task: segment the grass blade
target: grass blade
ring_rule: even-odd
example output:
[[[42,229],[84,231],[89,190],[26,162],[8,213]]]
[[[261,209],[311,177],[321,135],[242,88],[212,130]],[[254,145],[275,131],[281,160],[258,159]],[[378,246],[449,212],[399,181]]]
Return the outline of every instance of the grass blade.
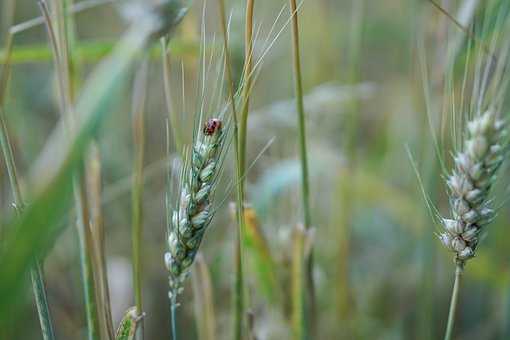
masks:
[[[96,255],[94,258],[96,261],[95,266],[98,285],[98,291],[99,311],[101,315],[101,328],[103,333],[102,337],[112,340],[114,339],[114,334],[110,298],[108,278],[105,251],[105,234],[102,207],[102,184],[100,151],[97,144],[93,142],[89,151],[86,164],[87,182],[90,211],[90,227],[94,241]]]
[[[136,314],[138,316],[142,315],[143,311],[142,302],[142,263],[141,256],[142,252],[143,220],[143,179],[145,139],[145,128],[144,124],[145,114],[145,105],[147,82],[148,63],[146,59],[140,66],[136,76],[133,91],[133,115],[132,119],[133,129],[134,161],[133,166],[134,170],[132,194],[132,243],[133,265],[133,278],[135,294]],[[141,319],[137,339],[143,339],[144,335],[144,324]]]
[[[32,282],[33,292],[38,313],[42,334],[44,340],[51,340],[55,339],[51,315],[50,314],[47,298],[42,266],[39,259],[35,259],[32,267],[30,270],[30,274]],[[22,214],[24,203],[19,185],[18,177],[13,155],[12,146],[9,140],[5,121],[2,108],[0,106],[0,142],[2,151],[7,169],[11,187],[14,198],[14,204],[17,214]]]
[[[247,77],[243,80],[242,95],[242,105],[238,139],[238,156],[236,160],[238,169],[237,176],[244,176],[246,171],[247,133],[247,127],[249,111],[249,107],[252,79],[253,57],[253,20],[255,0],[247,0],[246,4],[245,27],[245,57],[243,74]],[[243,336],[244,300],[244,284],[243,261],[243,241],[245,238],[245,229],[244,222],[241,218],[238,228],[237,243],[235,253],[235,261],[236,273],[234,297],[234,339],[241,340]],[[239,195],[238,199],[238,203],[240,211],[244,211],[245,194],[245,177],[243,177],[238,184]],[[245,216],[241,212],[240,216]]]
[[[293,229],[292,244],[291,269],[291,287],[292,305],[291,320],[293,335],[293,339],[308,339],[308,331],[306,323],[305,308],[305,290],[306,284],[305,280],[306,260],[306,242],[307,244],[308,233],[303,226],[298,225]]]
[[[74,173],[80,166],[91,139],[96,134],[101,122],[108,116],[113,100],[118,98],[111,95],[119,86],[123,77],[140,50],[147,42],[155,27],[151,21],[142,21],[127,32],[117,45],[112,54],[97,67],[86,82],[83,91],[76,104],[77,120],[76,128],[67,135],[63,133],[61,128],[55,133],[41,154],[40,160],[33,168],[37,181],[32,185],[35,193],[32,202],[18,219],[11,221],[8,225],[9,232],[6,236],[5,245],[0,262],[0,276],[4,279],[0,280],[0,317],[5,316],[16,303],[21,290],[23,279],[35,256],[40,256],[51,247],[62,228],[59,223],[63,215],[68,211]]]
[[[292,35],[293,57],[293,64],[294,82],[299,131],[298,135],[299,141],[299,151],[301,163],[301,175],[302,197],[304,217],[304,226],[306,230],[310,229],[312,221],[311,216],[309,180],[308,159],[306,136],[305,114],[303,96],[303,92],[299,38],[299,27],[298,20],[297,5],[295,0],[289,0],[292,19]],[[312,333],[315,331],[317,318],[315,291],[315,286],[313,276],[313,254],[307,258],[306,282],[307,292],[306,296],[308,308],[307,315],[310,322],[309,328]]]

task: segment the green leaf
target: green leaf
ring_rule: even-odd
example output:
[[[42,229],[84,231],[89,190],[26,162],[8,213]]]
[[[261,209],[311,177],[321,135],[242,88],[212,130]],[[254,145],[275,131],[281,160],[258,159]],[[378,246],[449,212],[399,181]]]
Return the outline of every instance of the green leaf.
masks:
[[[109,113],[112,104],[117,97],[112,95],[121,84],[122,79],[134,59],[145,44],[153,29],[152,25],[148,23],[138,25],[126,33],[109,57],[96,68],[87,81],[75,108],[77,119],[71,133],[62,133],[54,135],[42,153],[42,159],[35,171],[36,179],[33,186],[36,193],[31,202],[20,217],[8,223],[4,247],[0,257],[0,310],[0,320],[6,320],[2,316],[6,315],[18,300],[23,280],[35,257],[41,255],[50,248],[62,229],[61,219],[67,213],[71,199],[73,177],[81,165],[90,140],[97,133],[99,125]]]
[[[41,62],[52,62],[53,55],[51,49],[45,44],[32,44],[23,46],[13,46],[11,60],[11,64],[19,64]],[[86,62],[90,63],[98,61],[107,56],[116,46],[114,42],[108,41],[89,41],[87,42],[81,42],[76,45],[72,52],[76,58],[82,62]],[[199,43],[196,41],[186,41],[175,38],[169,42],[169,48],[173,55],[180,56],[191,54],[196,55],[199,49]],[[150,50],[149,56],[155,59],[160,57],[160,50],[157,46],[153,46]],[[3,63],[7,56],[5,48],[0,51],[0,63]]]

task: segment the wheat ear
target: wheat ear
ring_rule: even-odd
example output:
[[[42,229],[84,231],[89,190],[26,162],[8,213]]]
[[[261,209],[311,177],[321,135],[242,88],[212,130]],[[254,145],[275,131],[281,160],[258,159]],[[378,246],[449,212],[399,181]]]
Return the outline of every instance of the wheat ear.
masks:
[[[203,128],[199,133],[189,154],[189,161],[185,162],[181,172],[180,187],[181,192],[177,204],[172,213],[168,237],[168,251],[165,255],[165,263],[169,273],[169,283],[170,287],[169,296],[173,300],[182,290],[182,284],[186,278],[190,267],[193,263],[205,232],[214,215],[211,203],[214,193],[215,186],[221,167],[227,134],[220,119],[212,118],[205,123]]]
[[[478,244],[480,232],[493,220],[495,213],[491,206],[491,202],[489,198],[490,190],[497,177],[497,173],[505,157],[508,144],[504,120],[498,119],[493,110],[489,110],[469,121],[467,125],[467,137],[464,142],[462,150],[454,155],[455,168],[447,179],[452,218],[442,218],[442,225],[445,231],[438,235],[442,243],[449,249],[455,253],[455,257],[458,262],[463,262],[475,256],[475,252]]]

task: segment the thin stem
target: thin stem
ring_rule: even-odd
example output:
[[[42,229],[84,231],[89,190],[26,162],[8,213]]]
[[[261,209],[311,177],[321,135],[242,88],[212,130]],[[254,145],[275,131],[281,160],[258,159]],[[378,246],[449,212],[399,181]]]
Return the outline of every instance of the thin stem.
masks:
[[[295,340],[303,340],[309,338],[306,325],[305,304],[305,287],[306,283],[304,282],[305,272],[305,242],[306,232],[303,228],[303,226],[298,226],[293,230],[291,270],[291,285],[292,307],[292,314],[291,319],[293,335]]]
[[[241,169],[241,173],[244,174],[246,167],[246,156],[247,134],[247,127],[249,111],[250,97],[252,79],[253,55],[253,22],[254,4],[255,0],[247,0],[245,31],[245,56],[243,73],[245,78],[243,82],[243,85],[241,118],[239,130],[239,162]],[[244,181],[241,181],[240,184],[244,195]]]
[[[172,292],[171,305],[171,324],[172,340],[177,340],[177,335],[176,318],[177,298],[177,294],[174,292]]]
[[[33,290],[41,328],[44,340],[54,340],[55,338],[52,322],[51,315],[49,309],[46,293],[43,270],[40,261],[36,259],[33,266],[30,271],[30,274],[32,282]]]
[[[303,203],[304,221],[304,226],[307,231],[311,227],[311,215],[309,181],[308,158],[306,138],[306,132],[305,113],[303,97],[303,90],[301,68],[300,48],[299,43],[299,30],[297,10],[297,5],[295,0],[289,0],[292,18],[292,35],[293,57],[294,84],[295,88],[296,104],[298,116],[299,136],[299,148],[301,164],[302,199]],[[312,321],[311,329],[315,330],[315,323],[316,307],[313,274],[313,256],[311,252],[309,259],[306,259],[307,273],[307,286],[308,312],[309,316]],[[306,334],[305,330],[301,333]]]
[[[447,326],[445,334],[444,340],[451,340],[454,324],[456,312],[457,308],[460,283],[464,265],[462,262],[458,262],[456,266],[455,275],[455,279],[452,294],[450,306]]]
[[[12,52],[13,34],[9,33],[6,38],[5,47],[5,57],[3,61],[2,73],[0,75],[0,107],[4,106],[5,95],[7,88],[7,84],[9,80],[10,76],[10,70],[12,59]]]
[[[242,230],[237,233],[236,242],[236,246],[234,255],[235,257],[235,262],[236,274],[235,283],[234,302],[235,306],[234,313],[234,339],[238,340],[242,340],[242,335],[244,308],[244,277],[242,261],[242,245],[243,237],[241,236]]]
[[[132,198],[132,241],[133,263],[133,276],[135,291],[135,301],[137,317],[143,315],[142,298],[142,266],[141,257],[142,251],[141,247],[142,241],[143,219],[143,174],[145,139],[144,111],[147,83],[146,85],[148,63],[146,58],[142,63],[137,73],[133,93],[133,139],[135,152]],[[144,323],[142,318],[141,325],[138,329],[137,338],[143,340],[144,334]]]
[[[309,198],[309,178],[307,149],[306,138],[306,131],[305,114],[303,96],[303,92],[301,68],[300,50],[299,43],[299,30],[296,0],[289,0],[290,2],[292,14],[292,31],[293,53],[293,63],[295,88],[296,104],[298,116],[299,132],[299,146],[302,174],[302,194],[304,214],[304,225],[307,230],[311,227],[311,212]]]
[[[351,302],[352,291],[349,266],[351,253],[351,238],[353,217],[357,199],[357,183],[359,183],[357,167],[357,131],[359,131],[359,99],[353,98],[349,103],[347,107],[348,118],[346,118],[346,128],[340,138],[345,150],[345,156],[348,160],[346,169],[350,175],[348,181],[344,181],[345,176],[338,176],[338,190],[336,199],[340,199],[342,209],[339,209],[337,218],[334,223],[339,227],[338,252],[338,310],[340,319],[344,323],[347,336],[354,338],[359,337],[355,309]],[[347,57],[348,63],[346,75],[346,80],[352,87],[360,82],[360,55],[362,40],[365,0],[351,0],[352,6],[350,14],[351,21],[348,39]]]
[[[238,137],[237,160],[238,194],[237,200],[238,218],[239,224],[235,254],[235,266],[236,270],[235,289],[234,330],[234,339],[239,340],[243,338],[244,297],[243,249],[244,233],[245,229],[244,224],[244,216],[245,186],[247,135],[247,128],[249,109],[249,98],[251,90],[252,77],[253,37],[253,17],[255,0],[247,0],[246,9],[245,44],[244,79],[243,86],[241,118]]]
[[[30,271],[34,296],[39,318],[42,334],[44,340],[51,340],[55,339],[53,327],[47,299],[43,272],[41,264],[38,259],[35,259],[34,264]],[[11,188],[14,198],[15,210],[19,216],[22,212],[24,203],[19,185],[18,177],[13,155],[11,142],[10,144],[2,109],[0,107],[0,142],[2,151],[6,165]]]
[[[1,21],[0,30],[0,41],[2,42],[6,41],[3,39],[8,39],[9,31],[14,19],[15,9],[16,5],[16,1],[12,0],[4,0],[1,8],[0,23]]]
[[[3,154],[6,165],[9,180],[13,196],[15,207],[17,213],[21,213],[23,209],[24,203],[22,197],[17,174],[17,170],[15,165],[13,153],[12,146],[10,142],[4,117],[3,111],[0,107],[0,141]]]
[[[97,302],[94,272],[94,244],[92,233],[90,227],[90,214],[85,182],[83,174],[77,172],[73,179],[73,185],[78,234],[81,270],[83,279],[84,287],[85,306],[88,335],[88,340],[95,340],[100,338],[99,316]],[[61,7],[63,3],[57,3],[57,13],[56,28],[53,24],[46,1],[42,0],[38,3],[45,20],[47,30],[54,57],[55,64],[59,88],[59,92],[61,103],[61,111],[66,127],[67,132],[70,133],[74,127],[73,101],[74,95],[74,89],[71,84],[71,80],[70,76],[72,63],[68,52],[69,46],[68,37],[70,29],[66,25],[65,17]],[[83,173],[83,163],[81,167]]]
[[[242,165],[241,165],[239,144],[240,145],[237,113],[235,101],[235,94],[234,85],[231,68],[227,26],[225,14],[225,6],[223,0],[218,0],[219,8],[220,18],[224,47],[224,59],[228,85],[229,95],[234,127],[234,136],[235,158],[236,162],[235,166],[238,185],[237,184],[236,198],[237,202],[236,207],[236,216],[238,227],[236,236],[235,257],[236,278],[235,285],[234,333],[236,339],[242,338],[242,318],[244,306],[243,305],[243,283],[242,248],[244,224],[244,192],[242,183],[243,179]]]
[[[88,223],[90,215],[85,188],[85,184],[82,176],[75,175],[73,181],[75,202],[77,217],[77,223],[80,258],[80,264],[84,286],[85,307],[87,323],[88,339],[93,340],[100,339],[99,332],[99,324],[94,274],[93,261],[93,242],[92,237]]]
[[[97,251],[96,261],[98,289],[98,298],[101,302],[101,307],[100,311],[104,325],[102,325],[103,337],[107,340],[111,340],[115,339],[112,317],[109,288],[107,268],[105,250],[105,232],[101,205],[102,199],[101,168],[101,160],[99,147],[96,142],[92,142],[87,160],[87,183],[89,192],[91,223],[91,229]]]

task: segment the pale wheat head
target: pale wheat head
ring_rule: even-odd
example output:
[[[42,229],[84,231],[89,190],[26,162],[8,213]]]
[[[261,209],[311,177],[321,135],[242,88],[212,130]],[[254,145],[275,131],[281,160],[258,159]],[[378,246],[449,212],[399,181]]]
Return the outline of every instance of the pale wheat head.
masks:
[[[491,222],[494,217],[495,213],[491,205],[490,190],[496,179],[498,171],[505,157],[508,143],[505,122],[497,117],[495,111],[489,110],[467,122],[466,137],[461,150],[454,155],[455,168],[447,179],[452,217],[442,219],[443,232],[439,234],[440,241],[449,249],[455,253],[457,260],[464,261],[474,257],[480,234],[486,225]]]
[[[212,202],[226,147],[226,141],[227,131],[222,120],[217,118],[211,118],[206,121],[195,139],[194,144],[188,154],[189,159],[184,163],[179,183],[180,193],[176,206],[172,209],[170,225],[168,236],[168,251],[165,255],[165,263],[169,273],[170,297],[182,291],[182,284],[186,277],[189,269],[195,258],[205,232],[213,217],[214,213]]]

